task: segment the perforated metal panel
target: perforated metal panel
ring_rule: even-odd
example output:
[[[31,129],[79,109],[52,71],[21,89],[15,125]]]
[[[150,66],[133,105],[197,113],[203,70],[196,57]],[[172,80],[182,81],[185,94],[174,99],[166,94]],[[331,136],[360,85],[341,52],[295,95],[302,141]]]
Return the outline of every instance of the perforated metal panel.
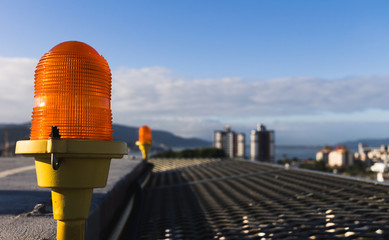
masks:
[[[148,186],[143,191],[140,222],[137,232],[137,239],[389,239],[389,186],[370,182],[307,171],[287,169],[275,166],[236,160],[211,161],[177,160],[158,160],[152,160],[158,168],[153,174]],[[170,165],[169,170],[160,171],[164,164]],[[176,161],[174,165],[179,168],[172,168],[172,161]]]

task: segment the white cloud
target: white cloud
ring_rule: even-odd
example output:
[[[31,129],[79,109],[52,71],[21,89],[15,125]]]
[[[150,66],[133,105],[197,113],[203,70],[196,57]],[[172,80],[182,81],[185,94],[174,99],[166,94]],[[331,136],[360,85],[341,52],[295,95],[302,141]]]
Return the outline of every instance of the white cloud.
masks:
[[[343,136],[355,136],[347,132],[359,132],[348,127],[343,127],[348,131],[340,131],[343,122],[354,122],[350,126],[364,127],[379,135],[382,131],[377,126],[382,122],[389,119],[389,95],[385,92],[389,91],[389,77],[372,77],[329,80],[310,78],[291,78],[273,79],[265,81],[248,81],[235,77],[215,79],[184,79],[177,76],[174,72],[162,67],[152,67],[139,69],[122,68],[113,71],[113,81],[112,108],[115,122],[132,126],[139,126],[147,123],[153,128],[171,131],[179,135],[190,137],[195,136],[211,139],[213,130],[222,128],[224,124],[231,124],[236,131],[246,132],[255,127],[257,122],[264,122],[271,128],[276,130],[281,139],[296,139],[296,133],[301,141],[308,141],[316,134],[318,140],[323,141],[333,135],[342,132]],[[38,60],[22,58],[0,58],[0,103],[3,111],[0,112],[0,123],[13,122],[25,122],[30,120],[33,104],[33,94],[34,72]],[[337,127],[330,129],[334,122],[338,122]],[[297,127],[306,126],[302,132]],[[369,134],[365,131],[360,131],[361,134]],[[308,127],[309,123],[316,127]]]
[[[294,78],[274,79],[266,81],[249,82],[239,78],[207,79],[199,79],[189,80],[176,77],[169,71],[160,67],[139,69],[122,69],[113,73],[113,104],[117,112],[123,113],[128,112],[150,116],[165,116],[169,115],[191,117],[242,117],[279,116],[285,116],[307,114],[317,114],[323,112],[330,112],[349,113],[369,109],[389,109],[389,97],[386,93],[389,88],[389,77],[379,77],[344,79],[333,81],[310,78]]]
[[[18,123],[30,121],[34,101],[33,94],[34,76],[34,72],[37,62],[35,59],[21,58],[0,58],[0,104],[1,108],[0,115],[0,119],[2,123],[11,122],[16,122]]]
[[[357,121],[368,128],[372,127],[369,122],[379,122],[378,117],[389,119],[389,97],[386,93],[389,88],[389,77],[373,77],[331,80],[308,78],[291,78],[273,79],[265,81],[246,81],[240,78],[204,79],[183,79],[174,75],[171,71],[161,67],[138,69],[122,69],[113,72],[113,100],[112,104],[115,121],[130,125],[134,123],[140,124],[148,123],[157,128],[169,130],[181,135],[206,137],[211,140],[212,130],[221,129],[225,123],[232,123],[235,130],[244,132],[254,128],[259,121],[263,121],[278,131],[282,139],[295,139],[295,143],[304,141],[311,142],[314,135],[319,134],[316,138],[317,142],[321,142],[331,137],[335,141],[342,140],[341,136],[335,136],[341,133],[345,136],[355,136],[346,132],[358,132],[346,127],[347,131],[340,131],[343,122],[354,122],[350,126],[356,126]],[[318,128],[306,126],[314,122]],[[305,127],[303,131],[299,131],[296,126]],[[332,128],[333,122],[337,122],[336,127]],[[286,131],[282,126],[289,126]]]

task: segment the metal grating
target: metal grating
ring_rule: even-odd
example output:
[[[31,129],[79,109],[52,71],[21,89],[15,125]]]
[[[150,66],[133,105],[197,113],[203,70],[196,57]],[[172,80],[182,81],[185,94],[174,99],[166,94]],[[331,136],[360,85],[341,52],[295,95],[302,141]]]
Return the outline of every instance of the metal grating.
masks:
[[[152,162],[154,166],[153,168],[153,172],[160,172],[177,169],[178,168],[188,167],[189,166],[202,164],[210,162],[219,161],[222,159],[211,159],[213,158],[207,159],[208,158],[202,159],[168,159],[170,158],[164,159],[160,159],[156,158],[158,159],[151,159],[151,163]]]
[[[142,197],[141,216],[137,231],[137,239],[389,239],[389,186],[366,181],[362,181],[309,171],[286,169],[272,165],[232,160],[197,162],[195,166],[183,159],[176,162],[176,166],[187,166],[167,170],[154,172],[148,186],[144,189]],[[161,160],[157,160],[157,164],[161,164]]]

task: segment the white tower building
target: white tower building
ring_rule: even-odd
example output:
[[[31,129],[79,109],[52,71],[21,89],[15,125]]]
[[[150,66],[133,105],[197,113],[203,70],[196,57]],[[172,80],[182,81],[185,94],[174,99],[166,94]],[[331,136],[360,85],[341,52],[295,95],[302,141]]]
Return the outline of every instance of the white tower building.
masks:
[[[228,157],[232,158],[236,157],[243,158],[245,157],[245,136],[242,132],[238,134],[232,131],[231,130],[229,125],[226,125],[223,131],[215,131],[214,134],[214,147],[219,149],[223,149]]]

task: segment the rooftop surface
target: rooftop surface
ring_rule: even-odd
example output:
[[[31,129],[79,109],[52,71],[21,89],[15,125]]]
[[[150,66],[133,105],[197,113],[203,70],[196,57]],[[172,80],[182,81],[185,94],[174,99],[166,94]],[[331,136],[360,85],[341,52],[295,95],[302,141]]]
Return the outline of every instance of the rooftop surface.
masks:
[[[129,198],[129,194],[139,194],[133,208],[131,217],[120,239],[389,239],[389,185],[367,180],[343,177],[331,174],[295,169],[288,169],[281,166],[247,161],[210,159],[150,159],[155,168],[143,190],[132,183],[138,182],[146,168],[144,161],[125,159],[112,159],[107,187],[94,190],[90,214],[87,224],[87,239],[106,239]],[[32,158],[0,158],[0,239],[55,239],[56,227],[50,207],[50,190],[36,186],[35,172]],[[40,204],[44,204],[38,210],[33,209]]]
[[[130,229],[122,239],[201,239],[389,239],[389,186],[372,181],[367,181],[311,171],[284,168],[280,166],[235,160],[182,160],[152,159],[154,169],[149,182],[142,194],[138,213],[134,215],[129,225]]]

